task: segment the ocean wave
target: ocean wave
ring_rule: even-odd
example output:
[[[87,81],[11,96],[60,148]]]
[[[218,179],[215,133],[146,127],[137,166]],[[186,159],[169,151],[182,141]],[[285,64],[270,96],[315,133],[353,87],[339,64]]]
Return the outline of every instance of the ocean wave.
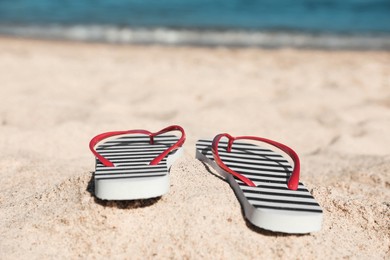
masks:
[[[390,35],[370,34],[335,34],[319,33],[276,31],[254,31],[232,30],[207,30],[185,29],[163,28],[142,28],[120,27],[115,26],[83,25],[64,26],[60,25],[42,26],[32,25],[28,26],[6,25],[0,25],[0,34],[21,37],[27,37],[53,39],[85,41],[114,43],[119,44],[147,44],[180,45],[221,46],[254,47],[277,48],[285,47],[300,48],[341,49],[390,49]]]

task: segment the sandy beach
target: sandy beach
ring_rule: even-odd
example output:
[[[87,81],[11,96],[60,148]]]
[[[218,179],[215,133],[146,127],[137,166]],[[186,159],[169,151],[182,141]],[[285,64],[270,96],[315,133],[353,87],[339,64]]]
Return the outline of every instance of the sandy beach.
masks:
[[[143,259],[340,259],[390,259],[390,51],[331,51],[286,49],[222,48],[114,45],[0,38],[0,179],[0,259],[92,258]],[[266,231],[251,225],[244,219],[240,204],[229,185],[195,159],[195,142],[202,137],[211,138],[222,131],[235,135],[256,135],[276,140],[294,148],[301,157],[301,179],[324,209],[323,230],[307,235],[288,235]],[[169,193],[157,199],[125,202],[109,202],[94,199],[92,176],[94,169],[94,157],[88,148],[88,141],[97,134],[111,130],[144,129],[156,131],[172,124],[181,125],[187,132],[184,155],[170,168],[171,185]]]

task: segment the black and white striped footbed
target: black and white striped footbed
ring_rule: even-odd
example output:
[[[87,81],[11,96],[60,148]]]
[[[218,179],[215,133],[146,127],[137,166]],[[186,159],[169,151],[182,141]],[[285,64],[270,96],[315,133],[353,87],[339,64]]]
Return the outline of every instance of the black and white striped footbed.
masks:
[[[240,202],[243,207],[245,216],[252,224],[261,228],[273,231],[289,233],[307,233],[320,230],[322,222],[323,214],[322,209],[304,185],[300,181],[297,190],[292,190],[288,189],[287,184],[288,179],[292,171],[292,167],[282,154],[261,146],[241,141],[235,141],[232,145],[231,151],[227,152],[227,141],[219,141],[218,151],[220,158],[224,164],[232,170],[246,177],[254,183],[256,187],[251,187],[223,169],[215,162],[212,151],[212,139],[200,139],[196,145],[196,158],[210,165],[229,182]]]
[[[167,193],[169,188],[169,176],[168,172],[170,167],[173,163],[182,153],[182,147],[172,151],[156,165],[148,165],[152,160],[178,142],[179,138],[175,135],[163,134],[154,137],[154,143],[150,144],[150,137],[146,135],[132,135],[113,138],[108,139],[96,146],[96,151],[105,158],[114,163],[114,167],[108,167],[96,158],[96,170],[94,174],[95,188],[95,196],[101,199],[112,200],[123,200],[146,199],[161,196]]]

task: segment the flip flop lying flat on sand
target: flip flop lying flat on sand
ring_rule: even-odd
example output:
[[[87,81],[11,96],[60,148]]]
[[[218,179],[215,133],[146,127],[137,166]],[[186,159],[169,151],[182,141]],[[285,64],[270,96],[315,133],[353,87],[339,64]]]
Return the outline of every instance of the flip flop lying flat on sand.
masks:
[[[242,206],[245,217],[254,225],[267,230],[288,233],[307,233],[320,230],[323,216],[322,209],[304,185],[299,180],[300,163],[297,154],[290,148],[284,145],[268,139],[250,136],[233,137],[227,133],[217,135],[213,140],[207,139],[200,139],[196,145],[196,158],[210,165],[229,182]],[[266,143],[278,148],[290,156],[294,163],[294,169],[286,158],[279,152],[247,142],[235,141],[244,139]]]
[[[96,157],[96,169],[94,174],[95,190],[96,197],[107,200],[130,200],[151,198],[161,196],[168,192],[169,186],[169,176],[168,172],[172,164],[182,153],[182,146],[185,140],[185,131],[179,126],[173,125],[154,133],[144,130],[137,130],[119,131],[103,133],[96,136],[91,140],[89,146],[92,152]],[[181,131],[181,137],[165,133],[171,131]]]

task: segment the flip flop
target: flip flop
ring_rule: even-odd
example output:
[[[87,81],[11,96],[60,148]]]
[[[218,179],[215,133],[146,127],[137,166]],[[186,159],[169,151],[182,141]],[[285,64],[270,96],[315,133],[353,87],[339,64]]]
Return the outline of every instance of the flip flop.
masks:
[[[225,133],[217,135],[214,139],[200,139],[196,145],[196,158],[208,164],[229,182],[242,206],[245,218],[254,225],[271,231],[289,233],[308,233],[320,230],[323,216],[322,209],[304,185],[299,180],[300,164],[298,155],[290,148],[280,143],[264,138],[249,136],[234,137]],[[290,163],[280,152],[250,143],[239,141],[244,139],[252,141],[259,141],[275,147],[289,155],[294,163],[294,168]]]
[[[107,200],[127,200],[144,199],[158,197],[167,193],[169,188],[169,176],[168,171],[175,160],[182,154],[183,150],[182,146],[185,141],[185,133],[183,128],[177,125],[173,125],[154,133],[144,130],[133,130],[108,132],[97,135],[89,142],[89,147],[96,158],[96,169],[94,173],[95,193],[96,197]],[[181,131],[181,137],[165,133],[171,131]]]

